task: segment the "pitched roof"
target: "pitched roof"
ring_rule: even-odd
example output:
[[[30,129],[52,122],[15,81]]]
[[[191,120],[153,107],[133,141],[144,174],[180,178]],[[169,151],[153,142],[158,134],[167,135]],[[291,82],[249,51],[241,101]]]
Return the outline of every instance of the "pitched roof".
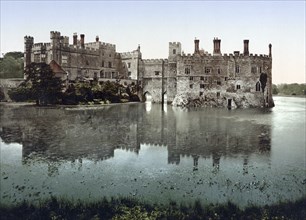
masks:
[[[56,61],[52,60],[49,65],[50,65],[50,67],[54,74],[66,74],[66,73],[62,68]]]

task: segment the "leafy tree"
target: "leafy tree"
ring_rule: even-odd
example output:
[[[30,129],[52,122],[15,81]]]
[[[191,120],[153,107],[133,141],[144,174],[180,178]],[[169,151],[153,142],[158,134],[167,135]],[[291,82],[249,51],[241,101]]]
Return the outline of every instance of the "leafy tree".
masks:
[[[49,65],[45,63],[31,63],[31,64],[27,66],[25,70],[26,82],[30,82],[31,84],[31,88],[32,96],[36,101],[37,104],[40,105],[54,104],[58,102],[61,98],[62,92],[62,82],[60,78],[55,77],[55,76],[51,69]]]
[[[279,92],[277,85],[273,84],[272,85],[272,93],[273,95],[277,95]]]
[[[8,52],[10,53],[6,53],[2,59],[0,61],[0,78],[23,78],[23,64],[24,66],[23,59],[23,53],[21,52]]]

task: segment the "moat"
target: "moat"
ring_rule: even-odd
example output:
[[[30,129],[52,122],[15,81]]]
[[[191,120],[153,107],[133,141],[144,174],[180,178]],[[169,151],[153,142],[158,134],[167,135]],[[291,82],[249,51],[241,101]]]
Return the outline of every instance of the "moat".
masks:
[[[56,108],[52,107],[40,108],[33,106],[16,106],[0,104],[0,204],[15,204],[24,200],[37,203],[52,196],[74,200],[89,201],[100,200],[103,196],[110,197],[130,196],[148,202],[166,203],[173,201],[187,203],[199,200],[205,204],[212,203],[220,204],[230,201],[242,207],[253,204],[259,205],[274,204],[280,201],[293,201],[306,196],[305,135],[305,98],[285,97],[274,97],[276,107],[272,109],[254,109],[232,110],[213,108],[182,109],[167,105],[162,110],[161,105],[148,103],[113,105],[96,108]]]

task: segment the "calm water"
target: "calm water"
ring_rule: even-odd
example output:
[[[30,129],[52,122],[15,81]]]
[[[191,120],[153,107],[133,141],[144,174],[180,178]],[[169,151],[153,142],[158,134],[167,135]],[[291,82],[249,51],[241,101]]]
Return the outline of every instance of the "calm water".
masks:
[[[185,110],[168,106],[162,111],[161,106],[148,103],[110,106],[99,108],[68,109],[42,108],[27,106],[0,106],[0,151],[1,155],[0,204],[13,204],[25,200],[35,203],[52,196],[74,200],[93,201],[104,197],[130,196],[150,202],[167,203],[172,200],[185,203],[192,202],[198,199],[205,203],[222,203],[231,201],[242,207],[251,204],[265,205],[288,200],[293,201],[306,196],[305,135],[305,98],[274,97],[276,107],[271,110],[254,109],[242,110],[212,109],[213,108]]]

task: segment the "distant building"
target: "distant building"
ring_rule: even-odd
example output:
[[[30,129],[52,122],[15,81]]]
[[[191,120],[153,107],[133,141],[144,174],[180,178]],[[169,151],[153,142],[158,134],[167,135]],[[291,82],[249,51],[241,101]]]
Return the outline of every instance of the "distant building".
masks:
[[[94,42],[85,43],[85,35],[81,34],[79,40],[77,34],[73,34],[73,43],[69,45],[69,37],[61,36],[60,32],[50,31],[50,43],[34,43],[34,37],[25,36],[25,66],[33,62],[45,62],[49,64],[52,60],[59,65],[66,73],[68,80],[72,81],[85,79],[90,80],[96,78],[101,81],[110,80],[136,80],[139,86],[139,95],[144,101],[146,94],[151,94],[153,102],[163,102],[163,97],[167,97],[167,102],[172,102],[176,105],[183,105],[197,102],[204,105],[235,107],[257,107],[261,106],[270,107],[274,106],[272,95],[272,46],[270,43],[268,55],[249,54],[249,40],[243,40],[243,52],[236,51],[232,54],[221,54],[221,40],[216,37],[213,41],[214,50],[212,54],[199,49],[199,39],[194,40],[194,54],[183,54],[180,42],[170,42],[168,59],[143,59],[140,50],[140,46],[134,51],[123,53],[117,53],[115,45],[101,42],[97,36]]]

